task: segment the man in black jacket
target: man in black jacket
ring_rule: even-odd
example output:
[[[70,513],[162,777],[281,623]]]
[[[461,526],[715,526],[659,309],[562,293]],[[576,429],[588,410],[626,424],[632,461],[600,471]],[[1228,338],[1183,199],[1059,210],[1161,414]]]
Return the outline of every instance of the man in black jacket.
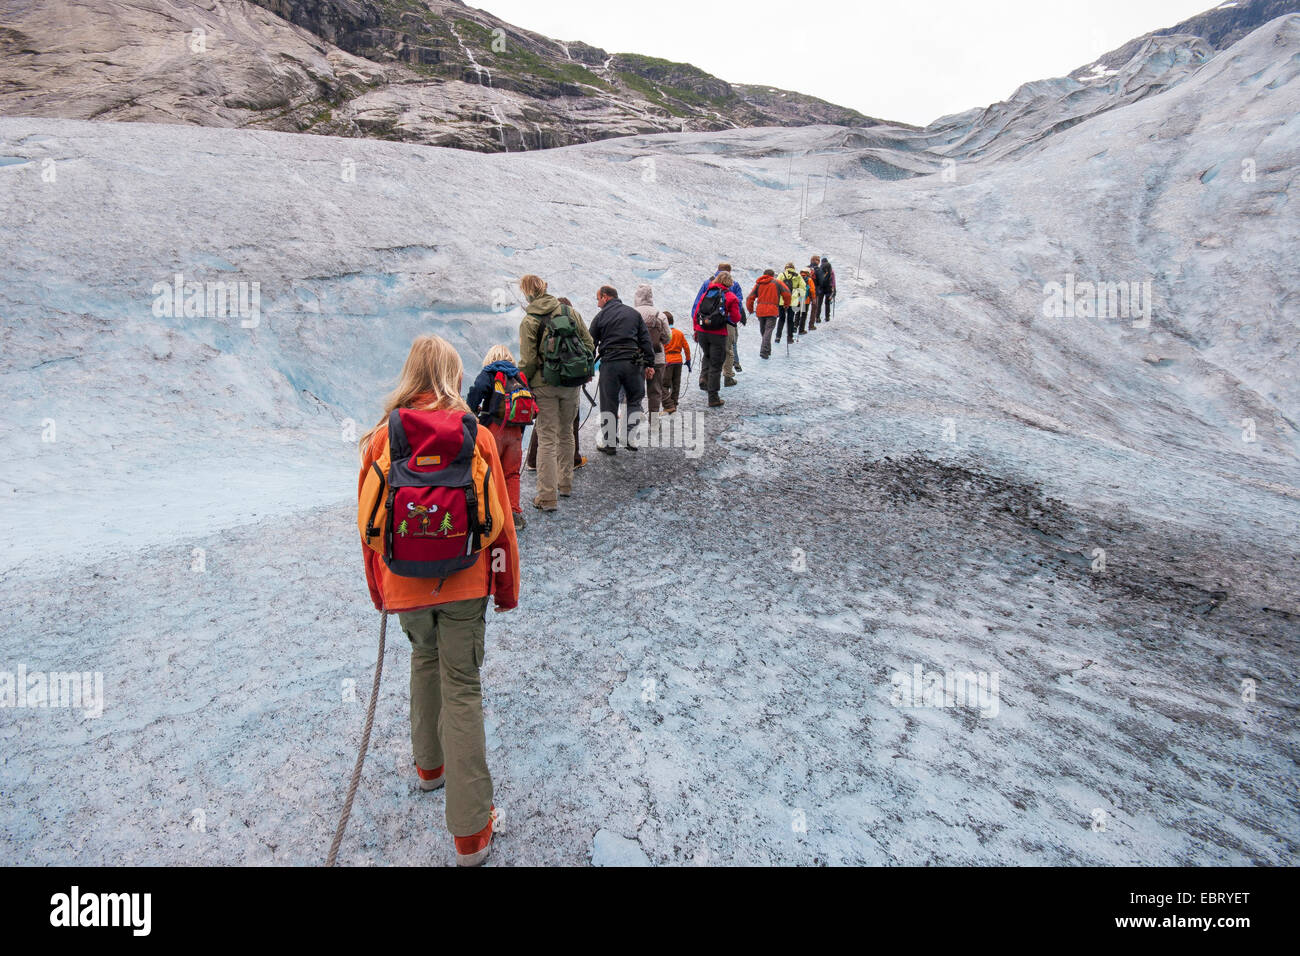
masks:
[[[601,417],[600,451],[611,455],[616,452],[618,441],[618,415],[620,390],[626,393],[628,406],[626,447],[630,451],[637,450],[633,437],[641,422],[645,383],[654,376],[655,355],[646,323],[640,311],[621,302],[615,288],[603,285],[597,292],[597,303],[601,307],[588,328],[596,345],[600,368],[598,389]]]
[[[822,321],[829,322],[833,300],[836,294],[836,287],[834,271],[828,258],[822,255],[817,274],[819,305],[819,310],[825,314]]]

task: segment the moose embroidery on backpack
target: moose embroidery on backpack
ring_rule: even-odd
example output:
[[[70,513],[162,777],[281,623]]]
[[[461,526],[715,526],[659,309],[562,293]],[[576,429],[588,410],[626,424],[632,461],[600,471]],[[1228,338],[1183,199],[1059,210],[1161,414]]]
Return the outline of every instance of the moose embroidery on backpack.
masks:
[[[405,538],[409,533],[415,537],[444,537],[463,536],[454,533],[454,522],[451,512],[444,510],[442,519],[436,531],[430,531],[431,519],[439,509],[436,504],[425,505],[407,503],[408,517],[402,520],[397,529],[397,534]],[[418,530],[411,531],[409,521],[418,521]]]
[[[429,531],[430,517],[437,509],[436,505],[427,506],[408,503],[408,519],[418,521],[420,530],[414,533],[418,536],[430,536]],[[407,521],[403,520],[397,531],[404,536],[407,532]]]

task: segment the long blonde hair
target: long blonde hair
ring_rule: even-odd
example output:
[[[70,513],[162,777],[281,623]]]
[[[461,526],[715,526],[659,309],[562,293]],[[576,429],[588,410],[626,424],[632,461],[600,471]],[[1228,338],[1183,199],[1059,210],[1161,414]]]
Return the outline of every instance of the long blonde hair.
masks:
[[[447,341],[436,335],[429,334],[416,338],[412,344],[396,387],[384,400],[384,414],[376,426],[364,435],[359,442],[359,449],[363,459],[374,436],[387,427],[388,417],[394,409],[415,407],[415,399],[422,394],[431,394],[434,398],[418,407],[433,410],[471,411],[459,393],[463,379],[463,364],[457,352]]]

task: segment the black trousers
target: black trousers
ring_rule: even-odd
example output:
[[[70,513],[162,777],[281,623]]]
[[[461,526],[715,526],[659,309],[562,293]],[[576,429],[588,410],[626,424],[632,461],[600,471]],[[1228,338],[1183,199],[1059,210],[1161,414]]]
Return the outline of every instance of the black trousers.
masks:
[[[668,363],[664,369],[664,380],[662,384],[663,403],[666,410],[676,409],[678,403],[682,377],[683,363]]]
[[[793,307],[781,305],[779,309],[779,315],[775,335],[775,341],[779,343],[782,337],[783,328],[785,328],[788,342],[793,342],[796,325],[796,314]]]
[[[699,347],[701,367],[701,384],[711,398],[718,397],[721,385],[722,368],[728,345],[727,336],[707,333],[699,333]]]
[[[818,301],[819,305],[819,311],[824,311],[824,321],[828,322],[830,319],[831,307],[833,298],[830,294],[825,294],[820,297]]]
[[[609,448],[618,444],[618,421],[620,392],[626,392],[628,411],[627,429],[629,442],[642,417],[642,401],[645,397],[646,381],[643,367],[638,362],[627,360],[601,361],[598,396],[602,420],[601,425],[603,443]]]

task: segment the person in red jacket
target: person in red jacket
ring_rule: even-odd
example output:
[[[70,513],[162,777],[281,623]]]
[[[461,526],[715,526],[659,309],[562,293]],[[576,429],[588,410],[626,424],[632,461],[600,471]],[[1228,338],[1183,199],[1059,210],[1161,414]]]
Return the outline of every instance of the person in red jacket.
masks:
[[[473,565],[440,580],[399,576],[390,570],[379,553],[362,544],[369,593],[377,610],[395,613],[411,645],[410,707],[411,737],[418,787],[426,791],[446,786],[446,824],[453,835],[458,865],[479,865],[489,853],[495,819],[492,779],[487,766],[480,673],[485,648],[486,610],[491,597],[498,613],[516,608],[519,596],[518,546],[509,493],[495,440],[486,427],[476,429],[476,447],[490,465],[493,513],[504,517],[504,528]],[[389,414],[397,408],[470,412],[461,395],[464,367],[455,349],[439,336],[425,335],[414,340],[396,388],[386,399],[381,420],[360,442],[362,460],[358,488],[359,497],[372,467],[387,448]]]
[[[728,330],[742,322],[741,302],[732,290],[733,280],[731,272],[723,271],[717,274],[704,290],[694,306],[692,314],[696,341],[699,345],[702,356],[701,388],[709,394],[709,407],[720,407],[725,404],[719,395],[723,367],[728,347]]]
[[[775,277],[775,269],[768,268],[759,278],[746,299],[746,308],[759,317],[762,339],[760,353],[760,359],[770,359],[772,333],[782,307],[789,308],[791,304],[791,294],[789,288]]]

